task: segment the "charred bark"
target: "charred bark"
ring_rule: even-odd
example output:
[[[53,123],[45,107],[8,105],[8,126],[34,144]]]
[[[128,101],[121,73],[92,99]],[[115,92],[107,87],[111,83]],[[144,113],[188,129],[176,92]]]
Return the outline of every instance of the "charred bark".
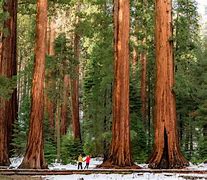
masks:
[[[47,18],[47,0],[37,0],[36,33],[35,57],[32,87],[32,95],[31,106],[30,119],[28,139],[27,143],[26,152],[22,163],[19,168],[34,169],[41,169],[47,167],[44,157],[44,153],[43,130],[44,108],[44,94],[43,89],[44,91],[45,69],[45,64],[46,42],[47,19]]]
[[[156,0],[156,28],[155,32],[156,44],[156,71],[155,94],[155,111],[154,118],[155,132],[154,151],[149,162],[149,168],[182,168],[188,165],[188,162],[181,153],[178,141],[177,129],[176,120],[176,109],[175,94],[173,90],[174,82],[174,70],[173,53],[172,32],[172,4],[171,0],[164,1]]]

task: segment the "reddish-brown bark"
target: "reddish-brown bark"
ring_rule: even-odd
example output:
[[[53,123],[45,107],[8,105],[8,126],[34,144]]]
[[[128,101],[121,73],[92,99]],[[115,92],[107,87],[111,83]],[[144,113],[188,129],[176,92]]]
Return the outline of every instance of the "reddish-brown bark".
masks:
[[[74,138],[74,139],[78,139],[81,140],[80,122],[79,113],[79,65],[77,65],[76,70],[76,78],[71,80],[71,91],[72,109],[72,127]],[[74,43],[74,47],[75,57],[77,61],[79,61],[80,53],[80,36],[76,33],[75,32]]]
[[[67,133],[68,121],[67,123],[68,116],[67,118],[68,112],[68,105],[70,93],[70,80],[69,75],[65,75],[64,78],[64,82],[63,97],[63,103],[61,107],[61,124],[60,131],[61,135],[65,135]]]
[[[110,152],[108,159],[103,163],[100,167],[128,168],[134,165],[131,154],[130,139],[130,131],[129,108],[129,15],[130,17],[129,10],[129,0],[115,0],[114,3],[114,55],[115,57],[114,62],[115,66],[114,73],[114,79],[113,102],[113,111],[112,134],[112,140]]]
[[[156,37],[156,73],[155,96],[155,115],[154,113],[155,132],[154,151],[149,161],[149,168],[182,168],[188,165],[188,161],[185,159],[181,153],[178,141],[176,121],[176,108],[175,95],[173,90],[174,80],[174,72],[173,53],[172,32],[172,4],[171,0],[162,1],[156,0],[156,29],[155,33]]]
[[[0,46],[1,50],[0,69],[0,75],[10,78],[15,75],[17,74],[16,52],[16,29],[17,23],[16,25],[17,19],[17,2],[16,0],[12,0],[10,1],[4,1],[3,8],[4,12],[8,12],[9,13],[9,17],[4,21],[4,28],[8,30],[8,34],[1,34],[2,42]],[[0,135],[0,164],[2,165],[6,165],[9,163],[8,156],[8,152],[10,148],[10,144],[12,136],[13,130],[13,126],[14,122],[17,118],[17,93],[16,89],[15,89],[10,99],[8,100],[7,100],[0,98],[1,103],[0,112],[0,130],[1,128]]]
[[[142,119],[144,126],[145,130],[146,129],[147,123],[147,57],[146,50],[143,50],[140,55],[141,67],[141,91],[140,89],[141,93],[141,100],[142,104],[141,109]],[[146,42],[145,37],[142,42],[142,45],[145,46]]]
[[[0,59],[1,61],[2,53],[2,32],[0,30]]]
[[[47,31],[47,51],[48,55],[53,56],[55,55],[55,51],[54,44],[56,34],[55,29],[55,25],[54,21],[51,21],[49,24],[49,31]],[[53,129],[54,129],[55,105],[53,101],[48,97],[47,92],[45,95],[45,109],[48,116],[49,126]],[[46,73],[48,77],[48,79],[46,83],[45,84],[45,88],[47,89],[51,88],[52,83],[53,83],[50,77],[51,77],[51,73],[49,69],[48,70]]]
[[[28,139],[26,151],[23,161],[20,167],[22,168],[35,169],[41,169],[47,167],[45,162],[44,155],[43,131],[44,106],[44,95],[43,91],[44,87],[45,71],[45,63],[46,41],[47,19],[47,0],[37,0],[36,33],[35,57],[34,68],[33,78],[32,85],[32,99],[31,103],[30,122]]]

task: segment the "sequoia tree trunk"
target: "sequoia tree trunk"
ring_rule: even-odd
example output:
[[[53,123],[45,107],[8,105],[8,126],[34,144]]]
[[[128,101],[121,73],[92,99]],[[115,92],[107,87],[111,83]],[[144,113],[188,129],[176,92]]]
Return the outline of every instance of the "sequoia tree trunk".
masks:
[[[44,107],[44,94],[43,89],[44,91],[45,68],[45,63],[46,41],[47,19],[47,0],[37,0],[36,33],[35,57],[32,87],[32,96],[31,105],[30,120],[28,140],[27,144],[26,151],[23,161],[20,167],[30,169],[40,169],[48,167],[45,162],[44,155],[43,129]]]
[[[63,102],[61,108],[61,122],[60,133],[61,135],[65,135],[67,133],[68,121],[67,123],[68,115],[68,105],[70,93],[70,80],[69,75],[65,74],[67,75],[64,75],[64,81],[63,96]]]
[[[162,1],[156,0],[156,28],[155,32],[156,44],[156,72],[155,95],[155,112],[154,116],[155,130],[154,151],[149,162],[149,168],[182,168],[188,165],[188,162],[181,153],[178,141],[176,119],[176,109],[175,94],[173,90],[174,82],[174,69],[173,54],[172,31],[172,4],[171,0]]]
[[[0,59],[1,61],[2,53],[2,32],[0,30]]]
[[[4,33],[1,34],[2,42],[0,46],[1,51],[0,68],[0,75],[2,75],[6,77],[11,79],[12,77],[13,76],[17,74],[16,51],[16,43],[17,9],[17,0],[11,0],[9,1],[4,1],[3,6],[3,11],[9,13],[9,17],[4,21],[4,28],[8,30],[8,34]],[[2,98],[0,98],[0,149],[0,165],[8,165],[9,161],[8,157],[9,149],[11,149],[11,144],[10,146],[13,130],[13,126],[14,122],[17,118],[17,93],[16,89],[15,89],[10,99],[6,100]]]
[[[146,50],[143,50],[140,55],[141,67],[141,103],[142,101],[141,109],[142,119],[145,131],[147,128],[147,54]],[[146,39],[144,38],[142,42],[142,45],[145,46],[146,44]]]
[[[77,65],[76,68],[76,78],[71,80],[71,91],[72,109],[72,127],[74,138],[74,139],[78,139],[81,140],[80,122],[79,113],[79,65]],[[74,43],[74,47],[75,57],[77,61],[79,61],[80,55],[80,36],[76,33],[75,32]]]
[[[49,24],[49,31],[47,31],[47,52],[49,56],[53,56],[55,55],[55,51],[54,44],[56,32],[55,31],[55,25],[54,21],[51,21]],[[55,114],[55,105],[53,101],[49,98],[47,92],[45,95],[45,106],[46,112],[48,115],[48,119],[50,128],[53,130],[55,126],[54,124]],[[49,68],[46,73],[48,80],[46,80],[45,87],[46,89],[50,89],[53,83],[54,83],[51,79],[51,72]]]
[[[129,108],[129,18],[130,14],[129,13],[129,0],[115,0],[114,3],[114,57],[115,57],[114,61],[115,65],[114,74],[114,79],[113,102],[113,111],[112,134],[112,140],[110,152],[108,159],[99,167],[112,168],[110,167],[117,168],[130,168],[134,165],[131,154],[130,137],[130,131]]]

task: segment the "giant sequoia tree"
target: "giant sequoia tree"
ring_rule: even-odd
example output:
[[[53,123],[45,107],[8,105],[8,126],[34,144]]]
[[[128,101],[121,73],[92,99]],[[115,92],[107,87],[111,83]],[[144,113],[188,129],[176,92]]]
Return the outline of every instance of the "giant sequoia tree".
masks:
[[[156,72],[155,95],[155,112],[154,116],[155,128],[155,134],[154,151],[149,161],[149,168],[182,168],[188,165],[188,163],[181,153],[178,141],[178,138],[176,130],[176,109],[175,94],[173,90],[174,80],[174,71],[173,54],[172,31],[172,7],[171,0],[164,1],[156,0],[156,25],[155,29],[156,47]]]
[[[36,33],[35,57],[32,87],[32,97],[30,117],[29,133],[26,151],[23,161],[20,167],[23,168],[28,168],[37,169],[46,168],[46,164],[44,159],[43,140],[43,133],[44,101],[44,91],[43,91],[45,75],[45,64],[46,42],[47,19],[47,0],[37,0]]]
[[[114,59],[115,66],[114,73],[114,79],[113,102],[113,111],[112,134],[112,140],[110,152],[108,159],[100,166],[105,167],[129,167],[133,165],[133,162],[131,154],[130,139],[130,134],[129,111],[129,49],[128,45],[129,41],[129,15],[130,17],[129,8],[129,0],[115,0],[114,3]]]
[[[11,0],[9,1],[4,1],[3,4],[3,9],[4,13],[8,13],[9,17],[4,21],[4,29],[8,31],[8,33],[3,32],[2,35],[1,53],[0,58],[1,56],[0,63],[0,75],[4,76],[11,79],[14,74],[15,76],[17,72],[16,57],[16,32],[17,10],[17,0]],[[2,98],[0,98],[0,165],[8,165],[9,161],[8,157],[9,145],[11,140],[12,130],[12,126],[14,122],[14,121],[17,117],[17,95],[16,90],[12,93],[12,97],[8,100],[6,100]]]

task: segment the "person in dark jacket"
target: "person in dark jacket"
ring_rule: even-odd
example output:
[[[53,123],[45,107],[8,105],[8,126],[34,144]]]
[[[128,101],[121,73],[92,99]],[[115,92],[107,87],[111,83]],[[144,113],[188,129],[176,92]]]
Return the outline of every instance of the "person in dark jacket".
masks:
[[[81,153],[78,158],[78,170],[80,166],[81,169],[83,169],[82,165],[83,159]]]

